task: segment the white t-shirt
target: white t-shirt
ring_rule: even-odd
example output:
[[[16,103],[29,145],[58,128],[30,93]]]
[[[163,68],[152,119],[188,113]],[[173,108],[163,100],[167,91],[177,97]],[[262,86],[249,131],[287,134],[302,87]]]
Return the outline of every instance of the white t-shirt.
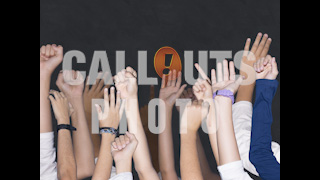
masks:
[[[222,166],[218,166],[218,170],[220,173],[221,179],[224,180],[252,180],[252,179],[244,170],[242,163],[242,161],[238,161],[230,163]]]
[[[233,117],[234,129],[241,158],[243,165],[243,167],[251,173],[257,176],[259,176],[254,165],[250,162],[249,157],[250,146],[251,140],[252,116],[253,112],[253,104],[247,101],[242,101],[233,105],[232,109],[233,115]],[[280,146],[277,142],[272,142],[272,150],[278,162],[280,163]]]
[[[52,132],[48,133],[40,133],[40,180],[57,180],[57,164],[55,160],[56,160],[56,151],[54,147],[54,133]]]

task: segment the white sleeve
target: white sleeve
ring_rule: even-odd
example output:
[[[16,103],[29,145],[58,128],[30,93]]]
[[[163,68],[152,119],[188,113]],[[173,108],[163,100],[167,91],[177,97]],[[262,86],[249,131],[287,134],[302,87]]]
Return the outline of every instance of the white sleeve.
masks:
[[[242,101],[233,105],[233,117],[234,129],[241,159],[243,164],[243,167],[251,173],[257,176],[259,176],[258,171],[257,173],[256,169],[252,163],[250,162],[249,157],[251,138],[252,119],[253,107],[252,103],[251,103],[247,101]],[[278,162],[280,163],[280,145],[275,142],[272,142],[272,150]]]
[[[54,133],[52,132],[50,133],[40,133],[40,180],[57,180],[57,171],[56,167],[57,165],[55,159],[56,161],[56,151],[54,147]]]
[[[112,178],[109,179],[112,180],[133,180],[133,176],[131,172],[127,172],[125,173],[121,173],[117,175],[112,177]]]
[[[252,178],[245,172],[241,161],[236,161],[222,166],[218,166],[218,171],[219,169],[220,175],[222,180],[252,180]]]

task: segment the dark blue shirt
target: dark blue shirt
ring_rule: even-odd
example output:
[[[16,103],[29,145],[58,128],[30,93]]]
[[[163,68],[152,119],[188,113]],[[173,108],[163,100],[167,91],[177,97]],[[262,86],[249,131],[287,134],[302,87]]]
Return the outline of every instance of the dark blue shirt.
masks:
[[[257,80],[256,85],[256,99],[253,110],[252,128],[251,139],[250,152],[249,157],[251,162],[255,167],[260,176],[264,180],[280,180],[280,165],[277,161],[273,154],[271,147],[272,139],[271,130],[271,126],[273,121],[272,112],[272,102],[278,87],[278,80]]]

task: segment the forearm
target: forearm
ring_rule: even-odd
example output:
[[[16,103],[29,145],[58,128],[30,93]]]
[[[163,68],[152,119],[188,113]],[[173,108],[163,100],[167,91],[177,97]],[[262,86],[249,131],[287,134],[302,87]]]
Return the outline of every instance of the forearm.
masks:
[[[172,135],[172,108],[168,107],[165,109],[160,108],[159,111],[159,115],[160,119],[159,122],[164,122],[166,123],[164,132],[160,134],[159,135],[159,157],[160,169],[162,177],[165,180],[169,180],[173,179],[177,180],[178,178],[175,170],[174,157],[174,149]]]
[[[278,82],[276,81],[261,80],[257,82],[257,91],[256,100],[253,111],[252,126],[251,142],[250,147],[250,152],[249,156],[252,163],[256,168],[261,177],[265,178],[271,175],[276,175],[276,174],[280,175],[280,165],[277,161],[273,154],[271,147],[272,140],[271,129],[272,124],[273,120],[272,113],[272,101],[277,90]]]
[[[213,173],[211,169],[210,168],[207,157],[206,156],[205,151],[202,144],[199,134],[197,134],[197,148],[198,156],[200,161],[200,165],[203,177],[205,179],[220,180],[219,176],[217,174]]]
[[[94,156],[95,158],[99,156],[100,147],[101,141],[100,135],[98,134],[93,134],[92,131],[92,115],[91,111],[89,112],[85,112],[86,116],[86,119],[88,124],[88,128],[90,132],[91,136],[92,144],[93,142],[94,152]]]
[[[219,156],[220,165],[223,165],[240,160],[239,150],[238,149],[234,131],[233,123],[232,118],[232,102],[230,98],[219,96],[218,95],[215,99],[217,103],[217,113],[219,128],[217,135],[218,146]]]
[[[139,111],[139,110],[138,100],[136,96],[135,98],[131,98],[126,100],[126,105],[125,107],[126,115],[128,123],[129,132],[135,134],[136,137],[139,143],[133,157],[135,164],[135,168],[139,175],[140,180],[141,179],[159,179],[159,178],[153,167],[148,146],[146,135],[145,135]]]
[[[40,133],[44,133],[51,132],[53,131],[52,124],[52,118],[50,104],[50,100],[48,99],[49,95],[51,79],[51,76],[47,75],[41,75],[40,73]]]
[[[94,170],[95,165],[94,162],[94,151],[93,144],[91,138],[91,134],[89,131],[88,125],[85,116],[83,100],[82,98],[71,98],[70,102],[74,108],[74,112],[71,117],[73,126],[77,128],[77,129],[78,130],[73,132],[73,139],[75,156],[77,160],[77,164],[79,171],[79,176],[82,178],[86,178],[86,176],[91,176]]]
[[[236,102],[245,101],[252,102],[254,89],[255,87],[255,82],[251,83],[253,84],[248,85],[244,85],[240,86],[237,94],[236,101]],[[240,75],[246,77],[247,80],[249,76],[254,76],[255,79],[255,72],[254,70],[252,71],[254,63],[253,61],[251,62],[245,62],[247,63],[242,62],[240,70]],[[244,71],[247,71],[251,73],[249,74],[248,74]]]
[[[196,133],[188,132],[188,134],[181,135],[181,155],[180,159],[181,173],[181,178],[184,180],[201,180],[203,179],[200,167],[200,164],[198,156],[196,141],[197,140]]]
[[[209,124],[207,124],[209,132],[209,136],[211,147],[212,148],[215,159],[218,166],[220,165],[219,157],[219,153],[218,146],[217,137],[218,125],[216,116],[217,114],[216,110],[216,106],[215,101],[209,101],[210,103],[210,109],[207,119],[208,117],[207,123]]]
[[[95,180],[107,180],[110,178],[111,174],[112,164],[113,160],[111,152],[111,144],[114,140],[115,139],[115,135],[107,134],[102,134],[102,138],[100,151],[98,161],[96,165],[92,179]]]
[[[66,130],[60,130],[58,134],[58,152],[57,165],[58,175],[59,179],[65,179],[63,178],[67,177],[70,179],[77,179],[77,172],[76,163],[74,155],[73,150],[71,135],[70,131]]]

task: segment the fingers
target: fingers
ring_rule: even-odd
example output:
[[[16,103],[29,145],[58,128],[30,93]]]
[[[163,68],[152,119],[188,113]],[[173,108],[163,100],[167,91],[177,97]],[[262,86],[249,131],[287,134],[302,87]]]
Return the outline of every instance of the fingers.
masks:
[[[222,63],[218,63],[217,67],[218,79],[218,83],[223,82],[223,76]]]
[[[164,73],[162,77],[161,89],[162,89],[166,87],[166,76]]]
[[[228,62],[229,61],[225,60],[223,62],[223,70],[224,68],[223,72],[224,76],[224,81],[229,81],[229,71]]]
[[[245,52],[244,57],[247,57],[248,56],[248,52],[250,51],[251,40],[249,37],[246,42],[244,50]]]
[[[255,41],[251,50],[252,53],[256,54],[257,50],[258,50],[259,44],[261,40],[262,36],[262,33],[258,33],[257,37],[256,37]]]
[[[128,67],[127,66],[126,71],[132,74],[134,78],[137,78],[137,73],[132,67]]]
[[[115,88],[113,87],[111,87],[110,92],[110,108],[114,109],[115,107]]]
[[[95,105],[97,112],[99,121],[100,120],[102,120],[103,116],[103,114],[101,106],[97,104],[95,104]]]
[[[269,37],[266,43],[260,56],[261,57],[265,57],[269,52],[269,51],[272,41],[271,37],[270,39]]]
[[[135,135],[128,132],[127,131],[125,135],[122,135],[115,139],[115,140],[112,144],[113,149],[121,151],[119,150],[121,150],[125,148],[126,148],[126,146],[132,142],[137,141]]]
[[[272,73],[278,75],[279,72],[278,67],[276,60],[276,59],[274,56],[271,61],[272,69]]]
[[[230,78],[228,78],[232,81],[235,81],[236,79],[236,75],[234,62],[232,60],[229,64],[230,74]]]
[[[212,69],[211,72],[211,79],[212,85],[216,84],[217,82],[216,74],[216,70],[214,69]]]
[[[209,78],[202,68],[200,66],[197,62],[195,65],[195,67],[203,79],[208,80],[209,80]]]
[[[185,85],[181,86],[179,90],[176,94],[176,98],[179,98],[187,86],[186,83]]]
[[[265,46],[269,36],[267,35],[269,34],[264,34],[264,35],[261,41],[255,54],[256,54],[257,57],[262,57],[261,54],[264,49]]]
[[[172,78],[172,71],[170,71],[168,75],[168,81],[166,86],[168,87],[171,86]]]
[[[177,77],[176,87],[180,87],[182,82],[182,75],[181,71],[179,72],[178,73],[178,79]]]

